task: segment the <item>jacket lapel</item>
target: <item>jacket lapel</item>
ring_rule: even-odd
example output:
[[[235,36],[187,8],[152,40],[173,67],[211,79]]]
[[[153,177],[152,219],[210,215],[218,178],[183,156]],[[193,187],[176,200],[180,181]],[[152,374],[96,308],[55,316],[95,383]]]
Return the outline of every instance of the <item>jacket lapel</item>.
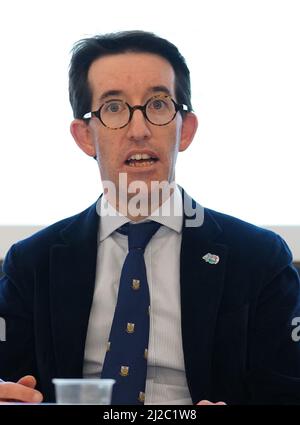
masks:
[[[216,320],[223,290],[227,251],[227,246],[216,242],[216,238],[221,234],[222,229],[207,210],[204,210],[204,222],[201,226],[195,227],[186,226],[189,222],[185,215],[182,237],[180,272],[181,292],[181,312],[183,347],[187,380],[194,404],[203,399],[210,399],[211,362]],[[206,261],[202,258],[209,253],[219,256],[219,262],[216,264]],[[203,208],[193,201],[199,210],[203,212]],[[191,199],[184,193],[185,199]]]
[[[53,338],[58,377],[82,377],[82,369],[86,336],[90,310],[92,302],[94,289],[97,251],[97,238],[99,219],[96,210],[96,205],[94,205],[79,215],[65,228],[61,232],[61,243],[53,245],[50,254],[50,304]]]

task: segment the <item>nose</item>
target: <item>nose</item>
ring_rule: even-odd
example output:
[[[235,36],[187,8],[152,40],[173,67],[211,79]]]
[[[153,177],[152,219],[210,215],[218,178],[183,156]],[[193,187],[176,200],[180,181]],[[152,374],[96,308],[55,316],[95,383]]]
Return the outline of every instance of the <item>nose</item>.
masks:
[[[138,109],[137,109],[133,111],[133,113],[132,118],[128,125],[127,136],[130,140],[137,140],[135,141],[144,140],[150,138],[151,134],[150,127],[149,129],[149,124],[144,116],[142,111]]]

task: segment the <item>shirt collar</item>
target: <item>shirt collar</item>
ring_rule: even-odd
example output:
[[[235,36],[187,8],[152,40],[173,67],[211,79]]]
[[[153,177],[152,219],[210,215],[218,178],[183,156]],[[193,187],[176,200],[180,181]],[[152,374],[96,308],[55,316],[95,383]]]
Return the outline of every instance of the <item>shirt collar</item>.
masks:
[[[148,217],[142,221],[152,220],[157,222],[164,226],[169,228],[180,234],[182,230],[183,216],[182,195],[179,187],[176,184],[174,192],[163,204]],[[107,201],[104,195],[98,199],[96,210],[100,218],[100,224],[99,228],[100,232],[99,238],[99,242],[103,241],[121,226],[130,221],[130,219],[119,212]],[[105,214],[101,215],[101,211],[105,211]]]

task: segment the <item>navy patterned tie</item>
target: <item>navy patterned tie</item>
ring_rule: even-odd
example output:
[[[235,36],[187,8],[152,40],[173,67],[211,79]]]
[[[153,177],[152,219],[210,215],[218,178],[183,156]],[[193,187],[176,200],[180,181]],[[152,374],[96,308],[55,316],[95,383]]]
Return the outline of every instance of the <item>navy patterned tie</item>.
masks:
[[[146,246],[159,227],[160,223],[152,222],[133,224],[128,223],[120,228],[119,232],[128,235],[128,251],[121,273],[119,291],[106,354],[101,375],[101,378],[110,378],[115,379],[111,404],[123,404],[131,405],[144,403],[147,368],[147,361],[149,334],[149,315],[150,299],[144,257],[144,253]]]

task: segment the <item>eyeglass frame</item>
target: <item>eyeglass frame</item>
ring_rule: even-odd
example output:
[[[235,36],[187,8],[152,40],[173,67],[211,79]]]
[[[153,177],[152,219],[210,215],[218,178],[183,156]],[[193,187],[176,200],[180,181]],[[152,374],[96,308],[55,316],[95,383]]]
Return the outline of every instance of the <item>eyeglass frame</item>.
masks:
[[[128,122],[120,127],[109,127],[102,121],[101,116],[101,111],[104,106],[108,103],[114,100],[122,100],[120,99],[111,99],[103,103],[98,110],[89,112],[85,114],[82,119],[87,120],[91,119],[93,116],[97,117],[104,127],[114,130],[122,129],[128,125],[132,119],[135,110],[140,110],[143,114],[144,118],[153,125],[158,126],[164,126],[168,124],[173,121],[178,111],[190,112],[188,106],[184,104],[178,104],[171,96],[167,95],[157,95],[149,98],[144,105],[138,105],[130,106],[127,102],[121,101],[128,107],[129,111],[129,115]],[[173,116],[167,123],[161,124],[156,124],[151,121],[148,117],[146,112],[146,108],[149,102],[156,98],[167,98],[171,100],[175,108],[175,112]]]

